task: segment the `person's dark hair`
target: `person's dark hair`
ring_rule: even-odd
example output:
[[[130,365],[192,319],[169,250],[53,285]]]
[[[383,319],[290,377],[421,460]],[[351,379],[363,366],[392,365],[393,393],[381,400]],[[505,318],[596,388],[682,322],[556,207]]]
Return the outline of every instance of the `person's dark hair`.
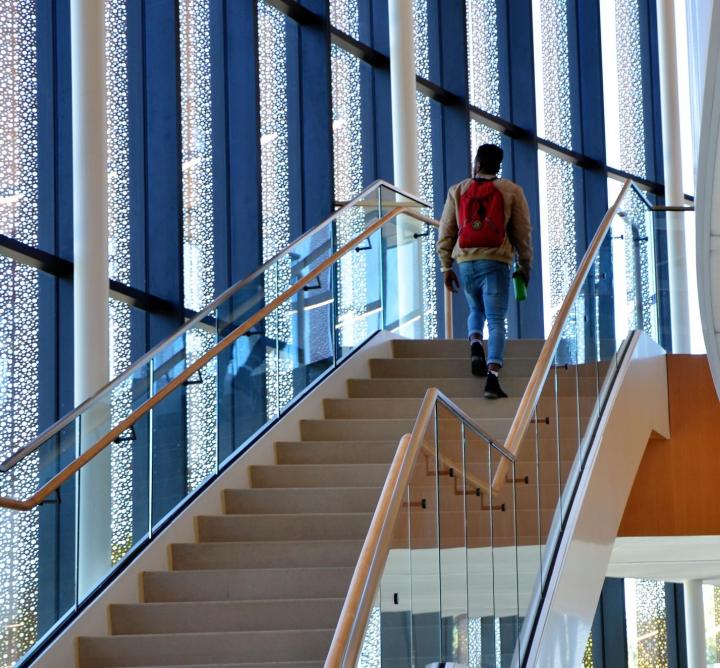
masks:
[[[480,173],[487,174],[496,174],[499,172],[501,163],[504,155],[503,149],[496,145],[492,144],[483,144],[478,148],[474,162],[474,176]]]

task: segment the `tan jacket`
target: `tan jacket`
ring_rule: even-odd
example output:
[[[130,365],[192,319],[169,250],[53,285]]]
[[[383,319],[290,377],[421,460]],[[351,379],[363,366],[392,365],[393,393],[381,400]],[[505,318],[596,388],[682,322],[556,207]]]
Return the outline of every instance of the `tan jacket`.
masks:
[[[451,269],[453,260],[460,262],[484,259],[501,261],[512,265],[514,253],[517,252],[520,264],[529,271],[531,267],[532,257],[531,231],[529,209],[522,187],[506,179],[498,179],[493,182],[503,196],[505,209],[506,238],[501,246],[494,248],[460,248],[458,244],[458,216],[460,197],[471,185],[473,179],[466,179],[450,188],[442,216],[437,247],[443,272]]]

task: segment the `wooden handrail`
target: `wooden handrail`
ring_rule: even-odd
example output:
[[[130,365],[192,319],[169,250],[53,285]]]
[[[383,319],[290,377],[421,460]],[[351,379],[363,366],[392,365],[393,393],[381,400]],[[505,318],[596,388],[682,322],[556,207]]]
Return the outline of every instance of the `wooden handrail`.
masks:
[[[576,299],[588,275],[617,211],[631,184],[631,179],[626,179],[616,200],[606,213],[582,259],[576,275],[556,316],[549,335],[544,344],[518,408],[505,441],[505,448],[513,454],[517,455],[543,389],[559,344],[561,335]],[[492,484],[493,490],[499,490],[505,482],[508,465],[502,460],[496,471]]]
[[[134,425],[137,421],[209,362],[255,325],[266,317],[280,305],[313,281],[338,260],[396,216],[407,211],[404,206],[398,206],[371,224],[363,231],[298,281],[239,326],[208,351],[188,366],[153,396],[146,400],[127,417],[55,475],[26,500],[21,500],[8,497],[0,497],[0,506],[17,510],[30,510],[38,505],[46,498],[62,486],[67,480],[108,446],[120,435]]]

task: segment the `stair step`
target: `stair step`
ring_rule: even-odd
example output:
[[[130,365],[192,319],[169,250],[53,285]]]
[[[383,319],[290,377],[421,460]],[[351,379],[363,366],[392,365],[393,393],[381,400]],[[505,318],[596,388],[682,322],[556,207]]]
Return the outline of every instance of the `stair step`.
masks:
[[[341,566],[355,566],[363,540],[327,541],[317,540],[315,541],[287,541],[200,543],[183,543],[171,545],[171,558],[172,568],[176,570],[233,569],[244,568],[295,568]]]
[[[386,378],[348,379],[348,394],[350,398],[421,398],[425,396],[428,388],[435,387],[452,399],[483,397],[485,378],[479,378],[471,376],[461,378],[443,377],[429,378],[425,377],[413,378]],[[520,397],[526,388],[529,377],[518,377],[502,376],[501,381],[503,387],[510,396]]]
[[[389,470],[389,464],[336,464],[316,465],[265,465],[253,466],[251,472],[252,486],[260,488],[288,487],[292,488],[305,487],[383,487]]]
[[[397,451],[398,441],[376,442],[317,441],[277,442],[276,447],[279,464],[289,465],[300,464],[389,464]],[[578,446],[578,438],[562,438],[559,442],[555,439],[538,439],[537,448],[534,436],[527,436],[517,455],[518,462],[535,462],[537,450],[542,461],[557,461],[558,448],[563,459],[574,459]],[[443,454],[457,447],[457,456],[461,458],[459,444],[447,439],[440,444]],[[481,445],[472,439],[466,451],[466,457],[472,458],[474,453]],[[355,508],[346,508],[351,513]],[[273,512],[288,512],[281,509]],[[252,512],[248,509],[239,512]]]
[[[390,463],[398,447],[398,440],[392,439],[387,441],[372,442],[364,441],[309,441],[279,442],[275,444],[278,464],[361,464]]]
[[[453,400],[465,397],[482,397],[486,379],[470,376],[468,377],[437,377],[348,379],[348,396],[352,398],[381,398],[424,397],[428,388],[435,387]],[[556,379],[553,375],[547,382],[543,392],[543,396],[554,397],[557,392],[561,396],[573,397],[578,394],[593,397],[597,395],[597,382],[591,378],[574,378],[565,373]],[[527,387],[529,376],[512,376],[503,371],[501,375],[501,386],[512,397],[521,397]]]
[[[330,399],[324,400],[325,419],[390,419],[417,418],[422,402],[422,398],[404,398],[396,397],[390,401],[386,398],[364,398]],[[518,397],[501,400],[492,400],[482,397],[454,399],[454,403],[464,412],[480,423],[486,419],[496,419],[500,418],[513,419],[517,411],[520,401]],[[587,397],[580,398],[574,397],[540,398],[537,407],[537,412],[542,415],[553,415],[557,414],[561,417],[575,417],[579,410],[581,415],[589,415],[596,403],[595,398]]]
[[[441,549],[451,549],[463,547],[468,543],[473,547],[484,547],[489,545],[491,537],[494,543],[500,542],[512,544],[516,536],[534,537],[537,543],[540,526],[548,526],[554,514],[554,510],[533,508],[523,509],[517,508],[513,513],[512,500],[505,506],[506,510],[481,510],[482,505],[488,503],[487,499],[479,499],[466,511],[461,507],[454,510],[443,509],[442,501],[439,516],[434,504],[424,511],[414,509],[409,518],[403,517],[403,529],[396,527],[392,548],[407,548],[411,543],[413,550],[425,547],[437,547],[439,533]],[[500,506],[500,500],[493,500],[494,505]]]
[[[282,514],[273,515],[261,514],[198,516],[196,520],[198,539],[201,542],[274,541],[319,540],[336,540],[365,539],[372,517],[371,511],[366,513]]]
[[[327,440],[332,441],[356,441],[360,437],[372,441],[394,440],[399,441],[403,434],[411,433],[415,423],[415,419],[405,419],[361,420],[349,419],[301,420],[300,428],[302,440],[319,441]],[[482,427],[495,439],[503,439],[507,433],[512,422],[511,418],[484,418]],[[459,430],[460,422],[454,419],[446,421],[445,429],[441,428],[441,436],[446,437],[453,434]]]
[[[112,668],[120,666],[167,666],[220,665],[236,661],[240,655],[247,662],[261,662],[286,661],[296,665],[303,661],[321,661],[325,658],[335,629],[328,629],[210,633],[134,635],[89,638],[85,637],[78,638],[79,668]]]
[[[337,622],[343,603],[343,598],[331,599],[272,600],[204,602],[148,603],[110,606],[110,622],[112,635],[191,633],[332,628]]]
[[[423,400],[419,398],[393,398],[391,402],[384,398],[351,398],[349,399],[324,399],[324,414],[327,419],[393,419],[416,418]],[[493,401],[480,396],[475,398],[460,398],[455,400],[456,405],[467,414],[479,420],[487,418],[503,418],[512,419],[516,414],[520,398],[512,398],[501,401]]]
[[[536,442],[532,436],[526,436],[520,448],[516,454],[516,458],[519,463],[535,462],[538,454],[541,462],[557,462],[558,452],[563,460],[573,460],[578,450],[578,438],[573,438],[549,439],[540,439]]]
[[[411,433],[416,419],[406,418],[402,419],[331,419],[300,420],[300,429],[302,441],[343,441],[356,442],[361,440],[374,441],[399,441],[403,434]],[[562,437],[569,437],[577,433],[577,418],[561,416],[559,424],[553,413],[549,413],[550,423],[540,422],[534,427],[540,437],[554,436],[559,429]],[[478,421],[480,427],[494,442],[503,442],[512,424],[512,418],[486,418]],[[440,420],[439,433],[442,439],[456,437],[460,429],[460,421],[454,417]],[[508,399],[494,400],[497,405]],[[581,425],[584,429],[587,420],[581,420]],[[544,420],[545,416],[541,413],[539,417]]]
[[[440,339],[430,340],[396,339],[392,342],[394,358],[430,358],[434,357],[451,358],[469,358],[469,343],[467,339]],[[506,341],[505,354],[506,360],[513,357],[532,358],[538,358],[545,341],[538,339],[520,339]],[[484,346],[487,352],[487,342],[484,342]]]
[[[213,601],[300,598],[329,598],[344,597],[349,585],[355,564],[349,567],[301,568],[272,568],[232,570],[196,570],[145,572],[142,577],[143,601],[149,602]]]
[[[328,488],[268,488],[224,490],[225,512],[231,514],[296,513],[301,512],[305,514],[316,513],[351,513],[374,512],[382,488],[378,487]]]
[[[436,377],[445,378],[449,377],[464,378],[472,377],[469,357],[464,358],[449,358],[378,358],[370,360],[371,378],[432,378]],[[505,361],[503,373],[509,376],[530,376],[536,363],[536,358],[510,358]]]
[[[562,480],[566,480],[572,466],[574,462],[569,460],[562,460],[559,462],[555,460],[537,462],[525,460],[517,460],[515,471],[516,478],[522,478],[526,475],[533,484],[539,478],[542,482],[550,483],[557,480],[559,474]]]
[[[204,664],[180,665],[176,664],[172,666],[163,665],[162,668],[323,668],[325,661],[319,661],[301,662],[293,661],[291,662],[266,662],[240,663]],[[124,666],[119,668],[159,668],[156,666]]]
[[[411,433],[416,420],[407,418],[394,420],[300,420],[300,435],[303,441],[341,441],[358,442],[361,438],[370,441],[399,441],[402,435]],[[541,413],[537,418],[541,420],[533,427],[540,438],[550,438],[559,433],[562,438],[578,438],[578,421],[576,417],[561,417],[558,421],[551,412],[546,416]],[[485,418],[479,421],[479,426],[495,443],[503,443],[512,423],[512,418]],[[460,431],[460,421],[453,417],[439,420],[439,434],[441,439],[457,438]],[[580,419],[580,427],[583,431],[587,425],[587,419]],[[549,422],[545,423],[545,417],[549,417]],[[505,400],[499,398],[498,403]]]

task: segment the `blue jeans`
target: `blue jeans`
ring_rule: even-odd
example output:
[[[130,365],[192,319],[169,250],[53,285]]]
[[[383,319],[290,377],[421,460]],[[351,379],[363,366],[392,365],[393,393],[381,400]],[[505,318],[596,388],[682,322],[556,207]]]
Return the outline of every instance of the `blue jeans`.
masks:
[[[491,260],[477,260],[457,263],[470,311],[468,319],[468,337],[477,333],[481,339],[485,321],[487,320],[489,332],[487,363],[503,365],[505,341],[505,321],[508,306],[510,282],[510,265],[503,262]]]

